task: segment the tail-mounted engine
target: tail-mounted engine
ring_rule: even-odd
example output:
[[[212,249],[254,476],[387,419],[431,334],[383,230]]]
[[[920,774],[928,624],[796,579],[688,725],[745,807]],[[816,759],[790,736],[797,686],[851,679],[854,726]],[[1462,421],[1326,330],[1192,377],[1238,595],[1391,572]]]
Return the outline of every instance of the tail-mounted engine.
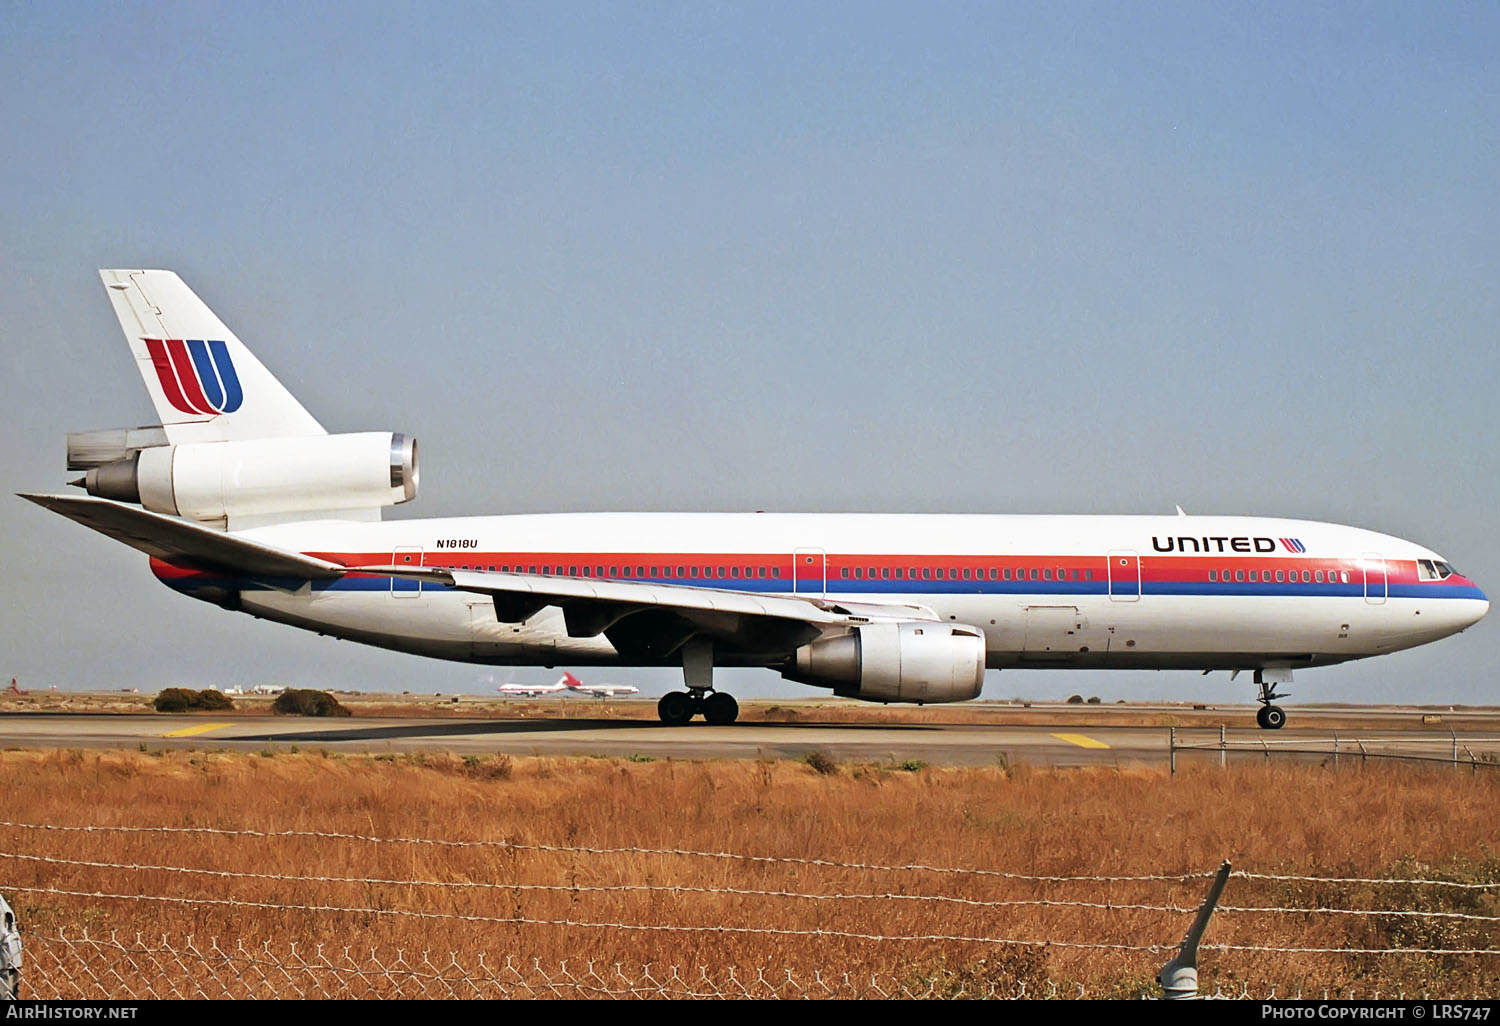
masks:
[[[139,504],[152,511],[203,521],[290,513],[370,510],[405,502],[417,496],[419,476],[416,441],[400,433],[376,432],[167,445],[160,428],[71,433],[68,439],[68,469],[87,471],[84,477],[71,483],[84,487],[90,495]]]
[[[966,625],[921,621],[863,624],[845,635],[815,641],[798,649],[792,665],[783,670],[783,676],[800,682],[833,688],[838,695],[873,701],[931,703],[965,701],[979,696],[985,667],[985,640],[982,630]]]

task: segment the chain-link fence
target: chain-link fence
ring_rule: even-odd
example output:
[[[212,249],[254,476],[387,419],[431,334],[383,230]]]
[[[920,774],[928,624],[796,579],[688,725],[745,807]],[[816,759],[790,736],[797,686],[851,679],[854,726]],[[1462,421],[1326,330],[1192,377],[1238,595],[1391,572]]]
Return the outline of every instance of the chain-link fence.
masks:
[[[587,961],[550,963],[519,957],[317,946],[310,951],[291,945],[225,943],[217,939],[93,937],[85,933],[28,934],[24,998],[50,1000],[259,999],[635,999],[1084,999],[1096,997],[1153,996],[1148,990],[1134,995],[1091,990],[1083,984],[983,978],[972,973],[873,973],[763,967],[720,967]],[[1236,989],[1215,989],[1201,997],[1244,1000],[1424,998],[1432,995],[1299,989],[1279,994],[1274,987],[1254,990],[1245,982]]]

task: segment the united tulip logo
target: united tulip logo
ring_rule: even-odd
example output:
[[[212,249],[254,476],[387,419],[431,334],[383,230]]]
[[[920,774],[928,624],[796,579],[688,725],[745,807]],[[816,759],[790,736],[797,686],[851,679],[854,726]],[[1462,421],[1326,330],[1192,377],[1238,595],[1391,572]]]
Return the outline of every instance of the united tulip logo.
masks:
[[[242,406],[243,392],[225,342],[218,340],[145,339],[146,346],[166,398],[174,408],[184,413],[210,416],[233,413]]]

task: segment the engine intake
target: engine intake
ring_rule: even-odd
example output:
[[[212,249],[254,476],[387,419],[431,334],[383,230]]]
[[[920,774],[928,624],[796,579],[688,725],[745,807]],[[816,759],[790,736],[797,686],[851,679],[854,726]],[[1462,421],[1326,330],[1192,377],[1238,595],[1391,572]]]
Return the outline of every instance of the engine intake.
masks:
[[[416,440],[392,431],[348,434],[149,446],[117,461],[91,467],[80,482],[90,495],[140,504],[150,511],[207,521],[240,516],[375,509],[408,501],[418,494],[419,474]]]
[[[816,641],[797,649],[792,666],[783,671],[783,676],[800,682],[833,688],[838,695],[872,701],[930,703],[965,701],[977,697],[982,689],[985,664],[985,641],[983,631],[973,626],[922,621],[864,624],[846,635]]]

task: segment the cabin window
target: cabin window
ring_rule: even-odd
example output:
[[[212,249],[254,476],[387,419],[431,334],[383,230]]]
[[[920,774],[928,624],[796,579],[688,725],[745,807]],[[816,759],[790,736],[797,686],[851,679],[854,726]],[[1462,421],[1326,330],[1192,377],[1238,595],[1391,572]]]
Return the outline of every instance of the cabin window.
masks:
[[[1218,578],[1217,577],[1217,571],[1212,569],[1208,571],[1208,578],[1210,582],[1216,582]]]
[[[1275,573],[1275,578],[1277,583],[1284,583],[1284,572],[1278,569]]]
[[[971,570],[966,568],[962,572],[962,576],[965,581],[971,579]]]
[[[926,580],[931,578],[931,572],[930,568],[922,568],[922,579]]]
[[[848,568],[841,568],[841,577],[844,579],[850,579],[850,572]]]
[[[890,568],[881,568],[880,575],[882,579],[890,579]]]
[[[1234,578],[1236,582],[1243,582],[1245,579],[1245,571],[1238,569],[1234,571]]]
[[[733,578],[740,578],[740,568],[737,566],[731,568],[731,572],[730,576]]]
[[[862,579],[863,575],[863,568],[857,567],[853,570],[854,574],[854,579]]]

